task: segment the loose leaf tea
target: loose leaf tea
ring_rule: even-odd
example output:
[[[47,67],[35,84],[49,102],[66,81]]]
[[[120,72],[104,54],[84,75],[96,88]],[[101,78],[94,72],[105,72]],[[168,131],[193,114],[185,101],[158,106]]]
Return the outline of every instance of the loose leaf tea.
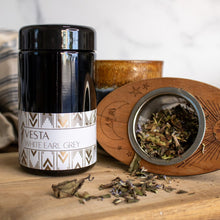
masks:
[[[151,118],[146,121],[142,126],[138,124],[136,134],[137,140],[140,146],[144,152],[151,157],[160,159],[169,160],[181,156],[192,144],[197,134],[198,130],[198,118],[195,112],[189,107],[183,108],[180,104],[175,107],[168,109],[162,110],[156,113],[153,113]]]
[[[189,193],[187,191],[183,190],[179,190],[175,193],[178,194],[182,194]]]
[[[159,190],[164,190],[165,192],[169,192],[169,193],[177,189],[170,187],[172,186],[167,186],[162,182],[158,182],[161,181],[166,181],[166,183],[170,183],[169,178],[168,178],[164,175],[159,175],[151,173],[148,172],[144,167],[140,168],[140,157],[136,154],[135,154],[128,171],[130,173],[131,177],[135,177],[135,179],[122,180],[119,176],[114,179],[109,183],[105,184],[101,184],[99,187],[100,190],[109,189],[111,194],[115,197],[116,197],[113,201],[112,203],[116,205],[117,205],[124,202],[125,203],[135,203],[139,201],[139,196],[147,196],[147,192],[154,193],[158,193]]]
[[[99,199],[103,200],[105,198],[109,198],[112,196],[109,194],[105,194],[96,196],[92,195],[91,195],[87,192],[86,191],[82,193],[78,192],[74,195],[79,198],[79,202],[82,204],[85,204],[85,201],[88,201],[92,199]]]
[[[147,196],[147,192],[154,193],[158,193],[159,190],[163,190],[166,192],[171,192],[176,189],[171,187],[172,186],[167,186],[163,183],[162,183],[157,180],[166,180],[166,178],[162,178],[161,179],[162,175],[158,175],[147,172],[147,170],[143,168],[138,170],[136,171],[138,172],[132,174],[133,176],[138,177],[139,182],[137,179],[123,180],[119,177],[114,178],[110,183],[105,184],[101,184],[99,187],[100,190],[109,189],[111,194],[115,197],[117,197],[113,200],[113,204],[117,205],[123,202],[126,203],[135,203],[139,201],[139,196]]]
[[[124,181],[119,177],[116,178],[111,181],[113,182],[103,185],[105,184],[100,185],[99,189],[101,190],[103,189],[107,189],[109,188],[112,195],[116,197],[117,198],[113,200],[113,204],[117,205],[118,204],[122,202],[131,203],[139,201],[139,200],[137,197],[137,195],[143,196],[144,195],[141,191],[140,188],[137,187],[129,180]],[[122,197],[124,199],[121,199]],[[121,198],[119,198],[120,196]]]
[[[81,188],[85,181],[86,180],[92,181],[95,178],[93,177],[92,179],[90,175],[86,177],[79,180],[75,179],[74,180],[66,181],[60,183],[56,185],[52,185],[52,187],[54,194],[56,198],[63,198],[70,197],[74,196],[79,198],[79,201],[81,204],[85,204],[85,201],[88,201],[92,199],[99,199],[103,200],[105,198],[109,198],[112,196],[109,194],[105,194],[96,196],[92,195],[91,195],[87,192],[86,191],[82,193],[78,191]]]
[[[55,197],[60,198],[70,197],[75,195],[76,192],[80,189],[83,184],[85,180],[87,180],[91,181],[90,174],[88,177],[80,179],[80,180],[75,179],[70,181],[65,181],[60,183],[56,185],[52,185],[52,187]]]
[[[114,197],[112,204],[117,205],[123,203],[135,203],[139,201],[140,197],[147,196],[147,193],[152,193],[157,194],[161,190],[166,191],[164,192],[170,193],[177,189],[166,185],[171,182],[169,177],[162,175],[150,173],[143,167],[140,167],[140,158],[136,153],[131,163],[129,168],[130,178],[125,180],[123,180],[119,177],[114,178],[111,182],[106,184],[102,184],[99,186],[99,190],[109,190],[109,193],[104,194],[100,195],[91,195],[88,191],[80,192],[78,191],[82,186],[86,180],[92,181],[95,178],[91,178],[90,175],[85,178],[78,180],[75,179],[70,181],[65,181],[56,185],[52,185],[53,192],[56,198],[62,198],[69,197],[73,196],[78,198],[80,203],[82,204],[93,199],[102,200],[108,198]],[[175,193],[180,194],[188,193],[184,190],[180,190]]]
[[[130,164],[128,171],[128,172],[132,174],[132,173],[136,173],[140,166],[140,164],[139,164],[141,160],[141,158],[135,153],[134,157],[131,163]]]

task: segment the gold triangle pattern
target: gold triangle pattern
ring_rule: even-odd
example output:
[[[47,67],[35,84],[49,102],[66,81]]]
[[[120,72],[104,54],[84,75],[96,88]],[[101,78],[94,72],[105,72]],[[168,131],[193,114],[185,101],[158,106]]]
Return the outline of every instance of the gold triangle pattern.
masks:
[[[33,167],[37,169],[47,170],[62,169],[76,169],[84,167],[94,163],[96,161],[96,157],[94,153],[95,151],[96,153],[96,146],[94,146],[87,149],[76,150],[70,151],[63,151],[55,152],[54,154],[50,154],[44,155],[47,157],[44,157],[42,153],[45,152],[40,150],[24,149],[20,155],[20,161],[22,165],[29,167]],[[57,158],[55,163],[53,159],[53,157]],[[70,162],[70,157],[71,159],[72,162]]]
[[[38,113],[29,113],[30,116],[33,121],[36,117],[38,115],[36,114]]]
[[[73,127],[79,126],[83,126],[84,122],[83,124],[83,120],[82,113],[75,113],[75,115],[73,115],[72,123]]]
[[[39,165],[39,160],[34,167],[34,165],[33,165],[31,160],[28,162],[30,163],[30,167],[33,168],[40,168]]]
[[[63,115],[65,116],[59,115],[58,117],[58,121],[60,125],[59,127],[63,127],[62,128],[67,126],[68,119],[68,115]]]
[[[86,113],[88,112],[83,113],[85,114],[85,119],[84,117],[85,123],[85,125],[91,125],[95,123],[96,123],[96,110],[94,110],[94,112],[93,110],[91,114],[91,112]]]
[[[34,157],[37,152],[36,150],[31,150],[32,155],[33,155]]]
[[[26,158],[27,160],[27,156],[24,150],[23,149],[21,156],[21,162],[23,165],[27,165]]]
[[[49,159],[48,157],[43,165],[43,168],[46,170],[51,170],[53,166],[50,160]]]
[[[51,169],[48,164],[45,168],[45,170],[51,170]]]
[[[53,115],[50,113],[44,113],[40,115],[41,127],[46,127],[44,126],[49,127],[47,126],[51,127],[49,128],[54,127],[53,119]]]
[[[27,163],[24,157],[23,157],[21,161],[21,162],[23,165],[27,165]]]
[[[29,120],[33,128],[34,126],[35,128],[35,126],[37,122],[37,118],[35,117],[37,117],[37,113],[29,113],[30,117],[30,119]]]
[[[44,115],[48,116],[46,115],[52,116],[52,113],[42,113],[42,115],[46,116]]]
[[[95,124],[96,122],[96,110],[90,110],[92,111],[85,112],[65,113],[66,114],[54,113],[37,113],[25,112],[23,115],[22,112],[20,118],[22,118],[24,123],[24,126],[28,126],[40,128],[67,128],[82,127]]]
[[[75,169],[81,168],[80,164],[78,162],[75,167]]]
[[[86,150],[86,159],[88,163],[89,164],[90,164],[92,157],[92,150],[90,149],[91,150]]]
[[[65,162],[68,156],[68,153],[66,152],[60,152],[60,154],[58,156],[59,158],[62,162],[63,164]]]

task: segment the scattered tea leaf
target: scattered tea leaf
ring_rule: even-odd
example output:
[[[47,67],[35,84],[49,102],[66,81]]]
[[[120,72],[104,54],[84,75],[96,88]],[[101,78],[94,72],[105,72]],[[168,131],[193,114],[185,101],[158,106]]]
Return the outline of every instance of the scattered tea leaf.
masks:
[[[80,199],[78,200],[80,204],[85,204],[85,200],[84,199]]]
[[[118,199],[114,199],[112,203],[116,205],[117,205],[122,202],[122,200],[117,198]]]
[[[139,164],[141,159],[138,155],[138,154],[135,153],[134,157],[131,163],[130,164],[128,171],[129,173],[133,173],[137,171],[138,170],[140,165]]]
[[[102,184],[99,186],[99,190],[107,189],[112,187],[116,184],[117,184],[118,181],[121,181],[121,178],[117,177],[114,179],[113,179],[111,183],[106,184]]]
[[[170,186],[165,186],[162,181],[164,181],[168,184],[170,183],[170,179],[167,176],[159,174],[154,174],[147,171],[144,167],[140,167],[140,157],[135,154],[129,169],[130,174],[132,178],[124,180],[119,177],[114,178],[110,183],[104,184],[100,184],[99,190],[108,190],[111,192],[106,194],[100,195],[91,195],[88,191],[80,192],[78,191],[86,180],[91,181],[95,178],[90,176],[90,175],[85,178],[78,180],[75,179],[70,181],[65,181],[56,185],[51,185],[54,192],[55,197],[59,198],[63,198],[67,197],[74,196],[78,198],[79,203],[84,204],[88,201],[94,199],[102,200],[106,198],[111,198],[112,195],[115,199],[111,202],[116,205],[123,203],[135,203],[139,201],[139,196],[147,196],[147,193],[158,193],[160,189],[169,193],[176,189]],[[180,194],[187,193],[187,191],[180,190],[175,193]]]
[[[89,200],[91,196],[88,192],[84,191],[86,192],[81,193],[79,192],[75,193],[75,196],[82,199],[87,200]]]
[[[54,196],[57,198],[62,198],[74,196],[76,192],[80,189],[86,179],[90,180],[90,174],[88,177],[80,179],[80,180],[75,179],[70,181],[65,181],[60,183],[56,185],[52,185],[53,193],[54,191]]]
[[[182,194],[189,193],[187,191],[183,190],[179,190],[175,193],[178,194]]]
[[[187,194],[189,195],[194,195],[196,193],[194,192],[190,193]]]
[[[139,201],[139,199],[135,198],[126,198],[125,201],[127,203],[135,203]]]
[[[164,186],[163,189],[164,191],[169,193],[177,189],[170,186]]]
[[[74,195],[79,198],[80,198],[79,202],[81,200],[83,200],[85,204],[85,201],[89,201],[89,200],[94,199],[99,199],[103,200],[105,198],[110,198],[111,196],[110,194],[98,195],[99,196],[91,195],[87,192],[86,191],[82,193],[78,192]]]

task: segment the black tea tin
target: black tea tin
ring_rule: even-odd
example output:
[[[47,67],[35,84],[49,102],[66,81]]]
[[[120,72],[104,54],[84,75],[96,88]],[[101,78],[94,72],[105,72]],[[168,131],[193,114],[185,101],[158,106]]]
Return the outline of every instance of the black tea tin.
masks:
[[[36,173],[54,175],[64,175],[78,171],[82,171],[94,165],[97,159],[96,132],[96,97],[93,79],[95,52],[95,31],[90,27],[67,25],[38,25],[34,26],[28,26],[21,28],[19,35],[19,94],[19,160],[22,167],[27,170]]]

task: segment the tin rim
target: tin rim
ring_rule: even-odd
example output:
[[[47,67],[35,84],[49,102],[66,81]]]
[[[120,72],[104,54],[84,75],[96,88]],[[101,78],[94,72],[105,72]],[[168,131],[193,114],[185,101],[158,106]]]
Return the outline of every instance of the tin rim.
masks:
[[[160,165],[171,165],[179,163],[187,159],[197,150],[201,143],[205,134],[206,123],[205,119],[205,115],[202,108],[200,104],[195,97],[186,91],[179,88],[171,87],[164,87],[152,91],[148,93],[138,101],[132,110],[129,118],[128,125],[128,134],[130,142],[132,147],[139,156],[143,159],[153,164]],[[149,103],[153,100],[163,97],[164,96],[178,97],[191,104],[196,114],[197,114],[199,126],[198,130],[197,135],[193,143],[188,150],[184,152],[181,156],[169,160],[165,160],[151,157],[145,152],[141,148],[136,138],[136,134],[137,122],[144,108],[146,108]]]

